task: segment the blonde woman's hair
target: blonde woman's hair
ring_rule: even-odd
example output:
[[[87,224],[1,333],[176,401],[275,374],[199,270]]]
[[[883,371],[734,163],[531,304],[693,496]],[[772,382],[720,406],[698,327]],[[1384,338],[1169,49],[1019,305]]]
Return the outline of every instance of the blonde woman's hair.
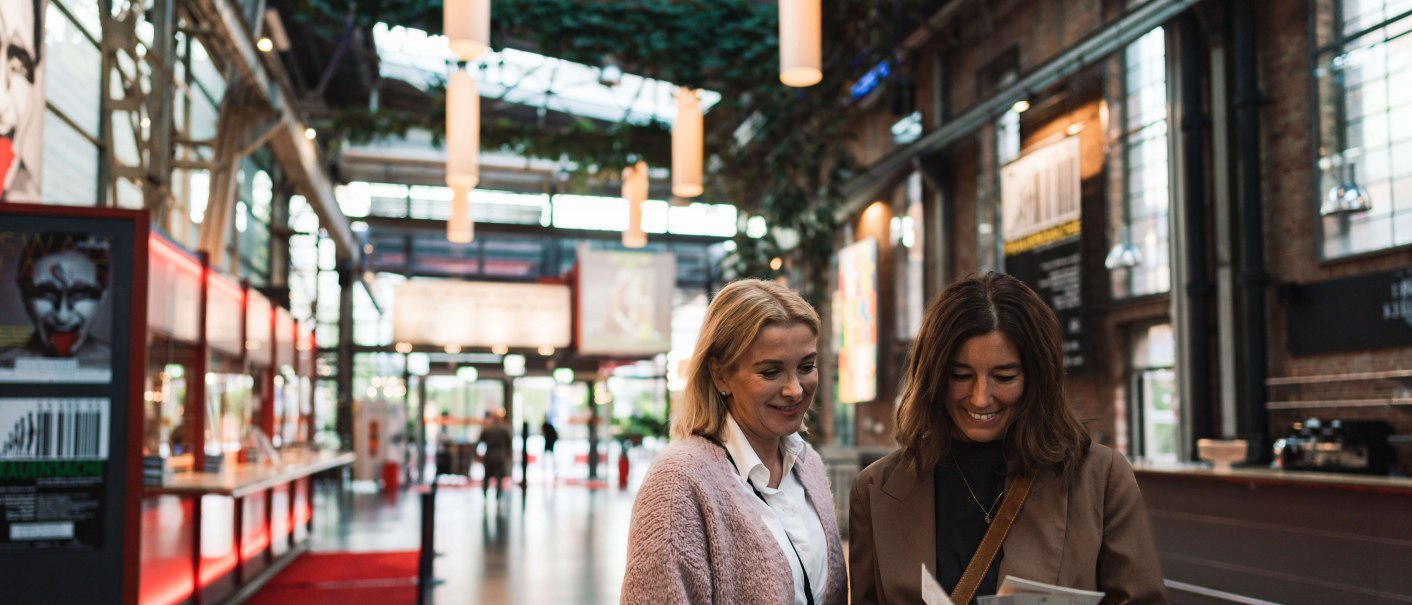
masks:
[[[764,329],[773,326],[790,327],[796,325],[806,325],[817,338],[820,328],[820,320],[816,310],[794,291],[777,283],[755,279],[745,279],[730,283],[719,291],[709,307],[696,345],[687,369],[687,383],[682,401],[674,407],[671,423],[671,438],[677,439],[698,435],[721,440],[728,406],[725,399],[715,388],[710,371],[713,360],[721,371],[732,371]]]

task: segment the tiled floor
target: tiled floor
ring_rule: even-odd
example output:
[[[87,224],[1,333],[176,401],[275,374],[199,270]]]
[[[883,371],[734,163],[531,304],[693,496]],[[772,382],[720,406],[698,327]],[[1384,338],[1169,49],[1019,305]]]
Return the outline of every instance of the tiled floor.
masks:
[[[617,604],[624,566],[633,492],[615,487],[596,489],[539,479],[533,473],[527,494],[516,488],[497,500],[493,492],[487,502],[477,487],[441,486],[436,495],[436,542],[435,577],[442,582],[433,588],[431,602],[439,604]],[[420,496],[415,492],[403,491],[390,498],[355,486],[341,495],[331,490],[322,493],[315,518],[314,550],[417,550],[420,536]]]

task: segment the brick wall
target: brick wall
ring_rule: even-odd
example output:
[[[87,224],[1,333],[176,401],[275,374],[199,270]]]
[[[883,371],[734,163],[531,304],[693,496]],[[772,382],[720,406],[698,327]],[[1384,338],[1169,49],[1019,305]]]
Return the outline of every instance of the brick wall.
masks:
[[[1304,2],[1258,2],[1256,11],[1262,92],[1265,101],[1261,109],[1263,184],[1267,269],[1274,284],[1320,282],[1338,278],[1412,266],[1412,250],[1397,250],[1348,259],[1320,262],[1317,205],[1320,198],[1314,161],[1311,96],[1312,68],[1308,32],[1308,4]],[[1322,355],[1293,356],[1288,353],[1287,322],[1281,288],[1270,289],[1270,377],[1329,375],[1383,371],[1412,368],[1412,347],[1393,348]],[[1412,389],[1412,381],[1352,381],[1269,387],[1269,401],[1349,400],[1406,397]],[[1373,407],[1331,407],[1291,410],[1270,410],[1271,432],[1279,436],[1292,422],[1310,417],[1387,420],[1398,433],[1412,433],[1412,407],[1377,406]]]

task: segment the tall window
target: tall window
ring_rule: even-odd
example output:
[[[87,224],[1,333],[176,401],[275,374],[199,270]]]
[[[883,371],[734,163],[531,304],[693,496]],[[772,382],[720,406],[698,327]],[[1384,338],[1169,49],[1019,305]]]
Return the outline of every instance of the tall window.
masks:
[[[1316,145],[1318,185],[1313,202],[1319,210],[1322,258],[1335,258],[1412,244],[1412,164],[1406,160],[1412,156],[1412,34],[1412,0],[1313,0],[1316,17],[1315,93],[1317,98],[1317,138]]]
[[[1170,287],[1169,240],[1170,190],[1168,147],[1167,91],[1164,30],[1158,27],[1132,43],[1124,52],[1120,139],[1115,147],[1122,155],[1121,209],[1113,238],[1115,246],[1106,263],[1110,271],[1114,298],[1122,298],[1168,292]]]
[[[43,48],[36,72],[43,71],[43,77],[37,82],[44,87],[45,104],[32,109],[43,111],[42,146],[30,145],[15,152],[23,159],[37,148],[42,149],[40,174],[41,198],[45,203],[82,205],[96,205],[99,191],[98,179],[100,128],[100,94],[97,90],[103,63],[99,43],[102,36],[98,3],[68,0],[50,0],[44,15]]]
[[[1001,211],[1002,197],[1000,181],[1001,169],[1007,164],[1019,158],[1022,141],[1020,112],[1011,107],[993,123],[993,136],[983,137],[982,164],[978,174],[977,210],[978,270],[1005,271],[1003,244],[1005,234],[1001,233]],[[1001,88],[1014,82],[1016,78],[1014,69],[1008,69],[996,79],[994,88]]]

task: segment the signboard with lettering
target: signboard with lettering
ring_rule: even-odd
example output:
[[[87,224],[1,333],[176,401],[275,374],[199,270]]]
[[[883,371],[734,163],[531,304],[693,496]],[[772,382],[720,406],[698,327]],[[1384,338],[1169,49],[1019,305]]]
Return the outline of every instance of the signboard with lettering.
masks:
[[[1408,268],[1315,283],[1295,285],[1288,289],[1287,323],[1288,345],[1291,354],[1300,355],[1412,346],[1412,268]]]
[[[570,288],[563,285],[478,282],[424,279],[412,279],[396,286],[393,309],[393,337],[395,341],[421,345],[480,347],[505,346],[531,348],[546,346],[558,348],[566,347],[570,342],[571,309]]]
[[[1020,279],[1036,291],[1051,307],[1058,317],[1063,338],[1064,366],[1068,372],[1080,372],[1085,365],[1084,324],[1082,308],[1081,197],[1081,170],[1079,137],[1071,136],[1059,142],[1032,151],[1002,168],[1002,216],[1006,272]]]

